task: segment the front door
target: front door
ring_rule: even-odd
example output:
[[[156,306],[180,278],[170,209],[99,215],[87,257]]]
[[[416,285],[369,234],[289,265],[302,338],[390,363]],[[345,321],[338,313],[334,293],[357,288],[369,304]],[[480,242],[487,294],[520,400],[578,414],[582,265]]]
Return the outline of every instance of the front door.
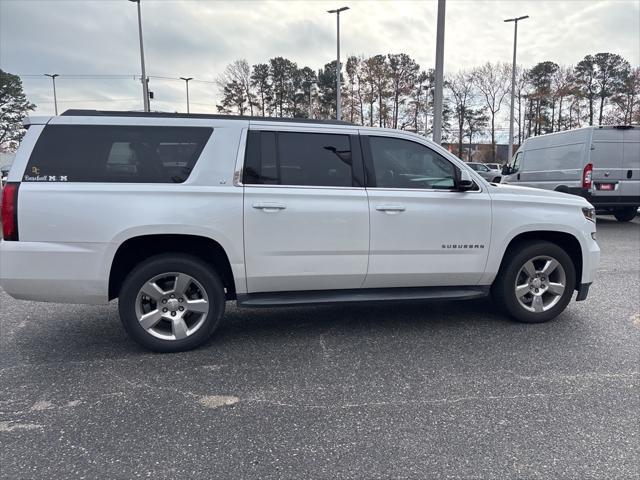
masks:
[[[362,138],[366,160],[371,234],[369,267],[364,286],[372,288],[389,287],[446,286],[475,286],[484,272],[490,245],[491,221],[491,199],[481,185],[473,191],[459,192],[454,189],[456,165],[429,147],[410,137],[403,139],[375,134]]]
[[[369,215],[366,191],[363,185],[363,170],[357,131],[335,130],[314,131],[266,130],[249,132],[243,180],[244,188],[244,227],[247,286],[248,293],[283,291],[348,289],[361,287],[366,274],[369,244]]]

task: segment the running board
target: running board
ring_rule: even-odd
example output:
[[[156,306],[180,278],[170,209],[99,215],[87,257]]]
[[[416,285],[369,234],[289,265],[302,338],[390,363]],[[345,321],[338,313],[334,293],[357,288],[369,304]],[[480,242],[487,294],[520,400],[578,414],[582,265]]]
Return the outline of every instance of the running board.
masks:
[[[242,307],[265,307],[311,305],[368,302],[407,301],[434,300],[463,300],[481,298],[489,294],[490,286],[462,286],[458,287],[427,287],[405,288],[355,289],[316,291],[268,292],[264,293],[241,294],[237,295],[237,304]]]

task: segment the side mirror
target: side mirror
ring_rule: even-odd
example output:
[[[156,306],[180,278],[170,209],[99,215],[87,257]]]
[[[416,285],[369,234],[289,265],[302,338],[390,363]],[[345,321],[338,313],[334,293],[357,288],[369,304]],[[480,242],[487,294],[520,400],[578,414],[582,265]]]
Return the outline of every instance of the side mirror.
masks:
[[[464,169],[460,169],[456,187],[458,191],[468,191],[474,187],[474,183],[471,176],[468,171]]]
[[[511,169],[509,165],[507,164],[505,164],[502,168],[502,172],[501,170],[502,175],[507,175],[511,174]]]

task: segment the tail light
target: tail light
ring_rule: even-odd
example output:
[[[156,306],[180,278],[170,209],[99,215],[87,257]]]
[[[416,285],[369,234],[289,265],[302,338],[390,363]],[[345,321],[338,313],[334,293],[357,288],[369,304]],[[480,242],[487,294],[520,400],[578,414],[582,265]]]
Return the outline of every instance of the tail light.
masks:
[[[585,189],[591,189],[592,187],[592,179],[593,165],[590,163],[584,167],[583,171],[582,184],[582,188]]]
[[[1,218],[3,238],[8,241],[18,241],[17,207],[19,183],[9,182],[4,187],[2,191]]]

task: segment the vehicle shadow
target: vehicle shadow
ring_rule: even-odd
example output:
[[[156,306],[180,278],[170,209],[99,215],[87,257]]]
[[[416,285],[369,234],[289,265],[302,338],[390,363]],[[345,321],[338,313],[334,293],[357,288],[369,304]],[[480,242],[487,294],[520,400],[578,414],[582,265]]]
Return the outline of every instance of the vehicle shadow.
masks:
[[[607,226],[605,227],[615,226],[624,229],[633,228],[637,228],[640,224],[640,215],[638,215],[632,220],[628,222],[619,222],[614,216],[610,215],[597,215],[597,227]]]
[[[116,302],[100,307],[40,304],[47,307],[37,309],[21,327],[10,335],[13,340],[6,341],[3,349],[4,363],[97,362],[104,360],[130,360],[143,361],[148,358],[155,362],[223,359],[227,362],[246,361],[247,348],[257,352],[285,352],[293,346],[316,344],[320,337],[345,343],[373,340],[378,343],[415,343],[416,339],[449,339],[463,338],[470,349],[492,351],[505,341],[532,342],[555,342],[570,332],[574,336],[579,315],[568,310],[553,323],[530,325],[513,322],[507,315],[498,311],[489,299],[462,301],[429,301],[374,304],[354,304],[280,308],[276,309],[241,309],[228,301],[226,314],[212,338],[201,347],[190,352],[165,355],[148,352],[127,337],[119,321]]]

